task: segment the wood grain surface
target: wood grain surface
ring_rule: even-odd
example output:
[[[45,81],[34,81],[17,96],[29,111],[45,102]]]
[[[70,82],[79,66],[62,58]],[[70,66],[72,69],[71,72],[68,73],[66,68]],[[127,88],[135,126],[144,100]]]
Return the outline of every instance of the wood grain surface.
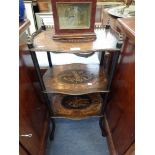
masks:
[[[58,93],[74,95],[79,95],[96,92],[100,92],[107,91],[106,89],[108,80],[107,79],[104,70],[104,68],[99,66],[100,65],[89,65],[77,63],[73,63],[75,64],[61,65],[53,66],[52,68],[48,69],[46,73],[44,74],[43,78],[45,85],[46,88],[45,92],[50,93]],[[87,76],[83,75],[79,75],[79,73],[73,73],[80,69],[84,71],[88,74],[88,73],[94,77],[89,79],[91,80],[84,82],[78,82],[77,84],[76,80],[81,80],[87,78]],[[64,71],[72,71],[71,76],[68,72],[67,78],[71,80],[71,82],[69,82],[61,80],[61,76],[64,76]]]
[[[20,142],[19,151],[21,155],[43,155],[45,154],[48,130],[49,129],[48,112],[42,99],[41,98],[41,93],[37,86],[38,86],[39,83],[37,77],[33,75],[35,75],[35,69],[34,69],[32,60],[29,52],[25,52],[20,47],[19,54],[19,136],[20,134],[19,140]],[[20,35],[21,38],[22,35],[28,27],[30,23],[27,19],[24,23],[20,23],[19,31]],[[32,133],[32,137],[22,136],[20,135],[27,135]],[[21,145],[22,143],[22,147],[21,149]],[[29,152],[28,154],[26,153]]]
[[[20,137],[20,140],[25,147],[31,154],[36,155],[42,155],[45,153],[46,141],[46,135],[48,132],[49,125],[47,113],[47,110],[44,103],[40,100],[40,94],[37,93],[36,88],[34,85],[37,80],[36,78],[34,83],[31,79],[30,73],[31,67],[26,66],[26,65],[23,59],[25,56],[24,52],[20,51],[20,58],[19,77],[19,129],[20,135],[23,134],[32,134],[32,138],[26,137]],[[25,61],[33,61],[28,59]],[[34,68],[32,72],[35,72]],[[28,58],[31,59],[31,57]]]
[[[63,117],[71,119],[81,119],[86,118],[92,116],[99,116],[101,115],[100,111],[101,113],[101,106],[103,103],[102,99],[99,93],[95,93],[95,94],[93,93],[88,95],[91,101],[91,102],[90,106],[81,109],[69,108],[64,107],[62,103],[60,103],[64,100],[62,99],[67,95],[59,94],[53,95],[51,105],[54,112],[54,116],[57,117]],[[74,96],[70,96],[71,99]],[[74,97],[75,102],[74,102],[75,104],[76,100]],[[79,97],[80,99],[80,96]]]
[[[94,51],[101,52],[105,50],[109,50],[116,51],[120,50],[116,47],[116,45],[118,41],[118,35],[112,29],[98,28],[99,29],[95,29],[96,37],[97,37],[96,40],[88,42],[73,42],[75,43],[69,42],[62,42],[53,40],[54,30],[55,29],[49,29],[45,31],[43,31],[36,36],[33,41],[34,47],[34,48],[30,50],[35,51],[50,51],[56,53],[86,53]]]
[[[130,17],[128,18],[122,18],[118,19],[117,24],[118,22],[118,25],[128,37],[129,38],[134,41],[135,39],[135,17]]]
[[[23,22],[19,23],[19,36],[21,36],[23,34],[30,24],[30,21],[27,19],[26,18]]]
[[[130,146],[135,140],[135,47],[134,38],[129,34],[131,34],[130,29],[132,29],[132,26],[135,20],[130,18],[129,20],[125,19],[120,19],[119,21],[121,20],[120,26],[121,30],[125,35],[125,41],[122,50],[120,54],[120,61],[116,69],[116,73],[114,77],[114,79],[112,83],[111,94],[109,99],[109,103],[106,111],[107,119],[110,129],[112,137],[113,142],[117,153],[119,155],[124,155],[124,154]],[[122,24],[123,20],[124,21],[126,22]]]

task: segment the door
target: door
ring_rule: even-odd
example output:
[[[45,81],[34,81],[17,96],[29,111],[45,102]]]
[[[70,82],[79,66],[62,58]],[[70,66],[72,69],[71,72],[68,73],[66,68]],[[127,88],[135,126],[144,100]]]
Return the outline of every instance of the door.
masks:
[[[36,94],[37,89],[35,86],[38,80],[30,77],[33,70],[34,74],[35,72],[33,65],[29,66],[27,66],[23,58],[28,57],[25,60],[30,62],[33,60],[27,60],[31,58],[29,54],[30,53],[25,53],[21,51],[20,52],[20,58],[19,77],[19,127],[19,138],[20,142],[25,149],[26,150],[32,155],[40,155],[44,154],[46,145],[48,129],[48,124],[49,124],[47,116],[48,116],[47,110],[44,103],[42,101],[39,94],[38,95],[39,90]],[[28,71],[31,70],[31,72]],[[31,80],[34,79],[34,81]]]

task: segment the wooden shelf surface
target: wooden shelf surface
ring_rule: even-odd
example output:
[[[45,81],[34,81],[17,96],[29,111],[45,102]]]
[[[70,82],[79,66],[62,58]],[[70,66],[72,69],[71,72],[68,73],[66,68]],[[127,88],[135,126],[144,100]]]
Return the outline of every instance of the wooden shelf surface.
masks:
[[[128,18],[119,18],[118,21],[117,19],[118,25],[120,25],[122,29],[127,36],[133,40],[135,40],[135,17],[130,17]]]
[[[54,66],[46,71],[43,77],[43,79],[46,89],[45,93],[59,93],[73,95],[79,95],[97,92],[109,92],[106,90],[108,81],[106,77],[106,75],[104,71],[104,68],[99,66],[98,64],[89,65],[77,63],[72,63],[74,64],[60,65]]]
[[[96,116],[99,117],[101,116],[101,106],[103,103],[102,99],[99,93],[92,93],[94,94],[90,94],[79,96],[73,96],[60,94],[56,94],[52,96],[52,100],[51,105],[52,108],[54,113],[54,117],[59,118],[78,119],[84,119],[84,118]],[[67,105],[65,107],[65,104],[69,104]]]
[[[19,23],[19,36],[21,36],[29,26],[30,25],[30,21],[27,19],[26,18],[23,22]]]
[[[43,31],[36,36],[34,38],[33,42],[34,48],[31,49],[31,51],[38,51],[36,52],[43,51],[50,51],[56,53],[88,53],[93,51],[98,52],[106,50],[119,51],[117,50],[121,50],[116,47],[116,45],[118,41],[118,35],[115,31],[111,29],[99,28],[95,29],[96,39],[97,40],[92,41],[84,42],[86,41],[78,42],[65,42],[57,41],[53,40],[54,31],[53,27],[52,29],[48,29],[45,31]]]

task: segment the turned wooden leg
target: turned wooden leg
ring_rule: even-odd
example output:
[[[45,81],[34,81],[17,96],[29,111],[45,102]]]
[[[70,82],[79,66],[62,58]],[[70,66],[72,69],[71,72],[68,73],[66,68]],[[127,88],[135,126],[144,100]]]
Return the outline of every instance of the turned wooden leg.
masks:
[[[52,129],[50,135],[49,139],[50,137],[50,141],[54,140],[54,136],[55,128],[55,120],[52,118],[51,117]]]
[[[105,123],[104,117],[102,117],[99,119],[99,123],[101,131],[103,137],[106,137],[106,132],[104,123]]]

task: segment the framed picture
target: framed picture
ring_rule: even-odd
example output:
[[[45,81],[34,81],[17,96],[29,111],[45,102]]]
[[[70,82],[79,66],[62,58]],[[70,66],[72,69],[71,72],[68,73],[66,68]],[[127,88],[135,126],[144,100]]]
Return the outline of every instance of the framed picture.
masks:
[[[58,2],[57,4],[57,8],[58,16],[59,26],[60,30],[63,29],[89,29],[90,27],[91,8],[91,3],[62,3]]]
[[[87,33],[94,33],[95,14],[96,12],[96,0],[51,0],[54,20],[55,33],[56,35],[67,34],[67,33],[70,34],[72,33],[72,35],[82,33],[80,34]]]

